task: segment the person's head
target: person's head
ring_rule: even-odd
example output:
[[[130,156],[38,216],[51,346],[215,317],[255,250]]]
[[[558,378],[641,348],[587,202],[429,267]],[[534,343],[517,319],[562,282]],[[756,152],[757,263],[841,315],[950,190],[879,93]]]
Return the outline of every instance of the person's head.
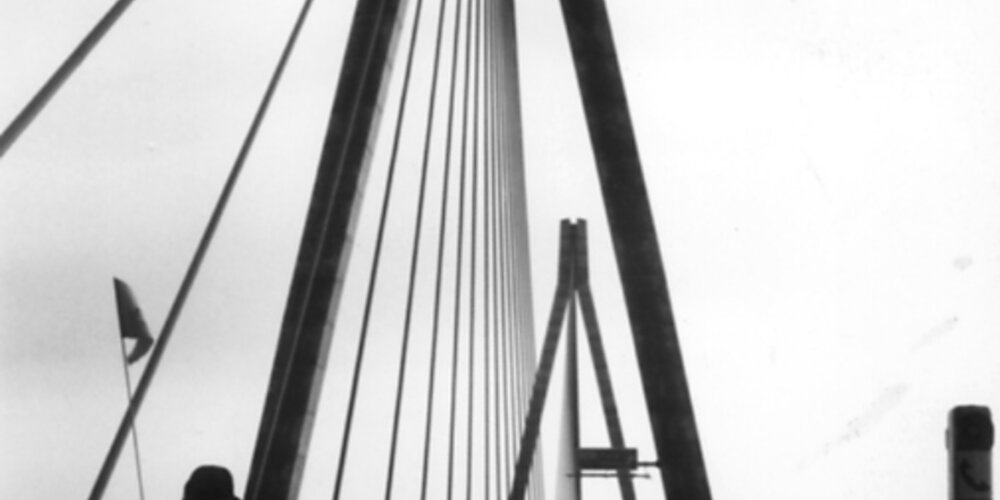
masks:
[[[195,469],[185,485],[183,500],[239,500],[234,494],[233,480],[229,471],[224,467],[212,465],[203,465]]]

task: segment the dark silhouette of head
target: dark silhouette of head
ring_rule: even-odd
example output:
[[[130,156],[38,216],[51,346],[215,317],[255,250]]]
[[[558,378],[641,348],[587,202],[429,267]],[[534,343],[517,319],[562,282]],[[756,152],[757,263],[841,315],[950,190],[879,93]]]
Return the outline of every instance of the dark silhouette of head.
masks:
[[[224,467],[213,465],[203,465],[195,469],[185,485],[183,500],[239,500],[234,494],[233,480],[229,471]]]

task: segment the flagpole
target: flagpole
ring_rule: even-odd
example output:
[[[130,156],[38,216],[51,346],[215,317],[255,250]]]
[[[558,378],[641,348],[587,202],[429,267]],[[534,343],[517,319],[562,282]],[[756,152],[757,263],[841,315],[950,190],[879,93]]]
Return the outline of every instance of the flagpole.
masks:
[[[136,468],[137,478],[140,496],[140,500],[145,500],[143,475],[142,474],[141,461],[137,431],[134,420],[130,424],[133,441],[133,445]],[[132,388],[131,379],[128,367],[127,352],[124,337],[119,336],[122,358],[121,356],[125,380],[127,395],[127,401],[130,403],[132,399]]]
[[[286,66],[311,6],[312,0],[306,0],[303,5],[289,38],[284,48],[278,64],[274,71],[236,159],[228,176],[193,256],[186,271],[142,375],[139,380],[134,395],[130,400],[88,499],[93,500],[101,499],[122,448],[123,442],[148,390],[173,331],[226,207],[237,180]]]

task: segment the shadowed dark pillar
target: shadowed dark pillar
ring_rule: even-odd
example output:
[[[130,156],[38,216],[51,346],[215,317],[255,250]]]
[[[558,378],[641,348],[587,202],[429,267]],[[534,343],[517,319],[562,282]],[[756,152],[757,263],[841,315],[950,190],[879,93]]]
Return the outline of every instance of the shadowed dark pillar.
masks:
[[[357,5],[340,75],[287,302],[245,495],[245,500],[289,500],[297,497],[332,336],[332,330],[350,249],[349,240],[356,216],[361,185],[370,157],[370,145],[381,110],[384,89],[398,28],[399,0],[360,0]]]
[[[660,469],[666,495],[671,500],[709,500],[711,496],[696,427],[662,261],[605,4],[603,0],[561,0],[562,7],[597,168],[620,276],[624,292]]]

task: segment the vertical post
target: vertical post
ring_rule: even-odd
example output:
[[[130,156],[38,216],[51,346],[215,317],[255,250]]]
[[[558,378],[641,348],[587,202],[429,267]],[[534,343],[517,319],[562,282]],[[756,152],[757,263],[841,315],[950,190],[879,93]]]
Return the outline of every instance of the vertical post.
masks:
[[[949,415],[949,424],[946,436],[949,455],[949,500],[992,500],[992,473],[991,454],[994,438],[994,431],[989,408],[982,406],[959,406],[952,409]]]
[[[355,222],[360,190],[370,156],[370,144],[376,130],[399,24],[400,0],[360,0],[357,5],[340,75],[287,302],[245,495],[245,500],[289,500],[297,497],[332,335],[332,330],[349,254],[349,237]]]
[[[562,220],[560,228],[560,246],[557,284],[537,369],[535,373],[528,409],[518,451],[513,483],[507,500],[524,500],[531,478],[530,473],[535,455],[541,425],[541,421],[559,341],[560,333],[573,292],[575,226],[568,220]]]
[[[564,442],[560,443],[561,462],[558,471],[560,475],[557,479],[557,500],[581,500],[583,496],[580,471],[577,456],[580,447],[578,357],[577,339],[578,327],[577,298],[574,290],[571,296],[567,313],[568,317],[566,352],[565,360],[564,402],[562,428]],[[574,262],[579,256],[578,238],[575,238]],[[576,275],[572,288],[576,288]],[[578,223],[574,229],[579,230]]]
[[[560,0],[569,39],[606,211],[627,306],[642,381],[665,492],[670,500],[707,500],[711,497],[684,369],[663,266],[609,21],[604,0]]]
[[[133,442],[133,449],[136,468],[137,480],[140,500],[145,500],[144,485],[141,465],[140,448],[136,426],[133,420],[130,425]],[[121,350],[121,356],[123,368],[127,399],[126,400],[127,404],[131,402],[133,395],[130,373],[128,367],[128,357],[124,337],[119,335],[119,342]]]
[[[603,412],[611,446],[615,449],[626,449],[624,436],[610,377],[610,373],[597,319],[597,315],[589,280],[589,265],[586,221],[580,220],[577,224],[576,282],[577,292],[585,327]],[[620,469],[616,473],[623,500],[635,500],[636,496],[630,470]]]

